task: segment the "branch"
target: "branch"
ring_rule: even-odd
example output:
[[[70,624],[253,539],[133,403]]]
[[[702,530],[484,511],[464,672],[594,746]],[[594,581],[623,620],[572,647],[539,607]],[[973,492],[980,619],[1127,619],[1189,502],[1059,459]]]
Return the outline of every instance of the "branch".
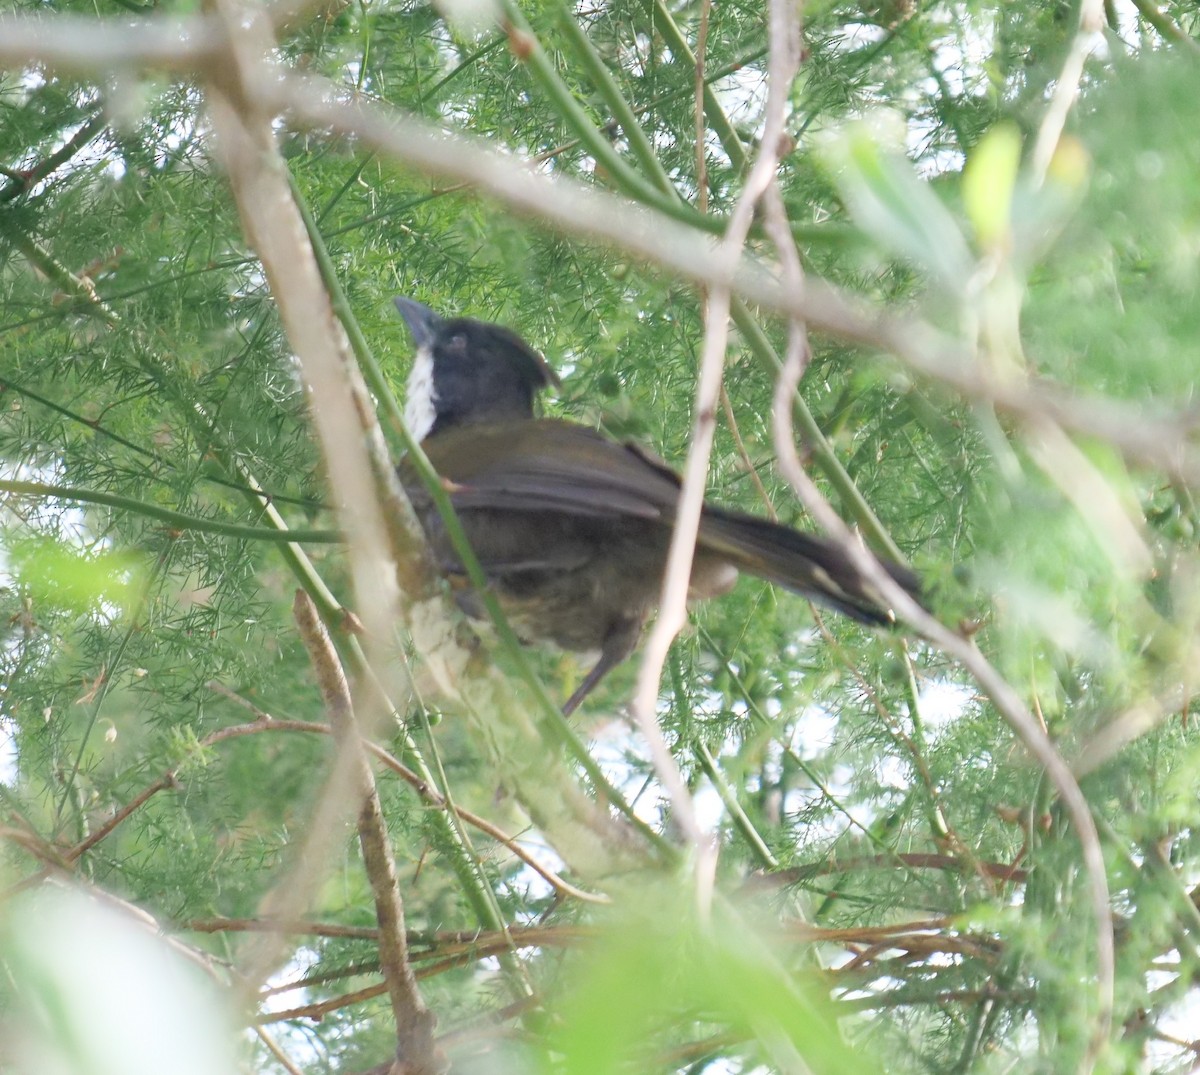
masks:
[[[258,253],[304,381],[328,479],[340,497],[339,516],[348,540],[349,565],[366,645],[383,645],[399,616],[397,571],[373,478],[387,463],[368,395],[349,357],[320,277],[277,150],[269,113],[260,106],[258,88],[271,74],[268,58],[273,43],[265,12],[239,6],[235,0],[218,0],[218,16],[225,30],[224,47],[208,68],[208,99],[217,153],[229,178],[245,234]],[[327,866],[343,820],[356,807],[355,791],[361,777],[360,752],[340,751],[336,759],[291,866],[263,901],[265,913],[290,918],[311,901]],[[243,977],[252,985],[266,978],[281,953],[275,938],[265,938],[247,948]],[[359,714],[366,730],[384,718],[383,692],[367,681]],[[296,612],[312,611],[306,600]],[[383,660],[370,662],[372,667],[387,667]]]
[[[1133,4],[1141,15],[1164,39],[1182,45],[1195,55],[1200,55],[1200,44],[1177,24],[1161,11],[1152,0],[1133,0]]]
[[[432,594],[433,617],[426,618],[422,608],[413,608],[409,626],[424,668],[431,671],[442,693],[461,700],[469,718],[479,726],[476,738],[487,746],[515,792],[567,861],[584,867],[584,860],[566,849],[578,844],[583,828],[618,835],[597,812],[593,801],[579,795],[575,777],[560,764],[548,768],[538,761],[531,771],[527,763],[537,759],[535,739],[557,755],[563,746],[587,776],[595,799],[616,808],[651,845],[661,845],[662,839],[640,819],[609,780],[550,697],[495,597],[439,477],[406,427],[389,382],[362,333],[317,226],[293,183],[294,197],[305,222],[325,286],[346,331],[354,354],[386,421],[403,446],[443,520],[449,538],[493,624],[502,647],[509,653],[518,678],[532,691],[533,708],[513,698],[509,681],[502,682],[490,662],[468,668],[470,654],[446,628],[444,609],[439,594]],[[608,872],[602,864],[619,840],[609,840],[586,851],[588,869]],[[400,556],[403,563],[420,558],[426,548],[422,542],[412,556]],[[405,590],[423,585],[423,578],[407,578]],[[523,749],[512,750],[515,732],[526,742]],[[396,505],[398,515],[408,506]],[[391,472],[381,484],[390,484]]]
[[[1158,694],[1138,701],[1105,723],[1093,729],[1081,744],[1071,766],[1077,778],[1081,779],[1105,764],[1128,745],[1150,731],[1169,716],[1186,709],[1192,696],[1195,673],[1186,676],[1185,681],[1167,688]],[[1183,667],[1191,673],[1197,666],[1195,649]]]
[[[65,74],[88,75],[115,69],[148,67],[188,74],[218,57],[225,44],[225,34],[210,17],[195,16],[182,18],[159,16],[147,20],[101,19],[57,13],[52,18],[0,15],[0,66],[18,70],[41,64]]]
[[[301,591],[297,591],[294,610],[300,633],[316,673],[323,699],[339,749],[354,758],[356,792],[360,799],[358,829],[364,864],[372,888],[378,925],[380,960],[396,1024],[398,1075],[440,1075],[449,1067],[445,1057],[434,1045],[433,1036],[436,1020],[421,996],[408,957],[403,904],[399,892],[394,861],[375,781],[357,728],[349,687],[331,640],[311,600]]]
[[[897,852],[892,854],[853,858],[840,860],[836,859],[774,871],[760,871],[752,874],[747,883],[752,886],[794,884],[824,876],[866,869],[872,870],[901,868],[914,869],[933,869],[964,874],[979,873],[1002,882],[1020,884],[1027,880],[1028,871],[1014,865],[992,862],[976,862],[966,863],[953,856],[929,853],[907,853]]]
[[[1115,967],[1113,930],[1104,856],[1089,805],[1072,772],[1048,734],[1008,682],[995,669],[973,642],[950,631],[905,592],[854,537],[795,457],[790,421],[790,401],[795,382],[781,376],[776,392],[774,412],[779,466],[809,513],[840,545],[851,560],[901,619],[940,650],[960,662],[977,681],[994,706],[1042,768],[1062,800],[1077,834],[1087,875],[1096,933],[1095,953],[1097,972],[1096,990],[1099,1006],[1092,1049],[1107,1036],[1112,1014]]]
[[[75,488],[45,483],[7,479],[0,479],[0,492],[33,496],[52,497],[75,502],[100,504],[164,522],[173,530],[208,532],[239,539],[274,542],[336,543],[343,540],[339,532],[328,530],[283,530],[241,525],[190,515],[133,498],[97,490]]]
[[[647,743],[659,776],[671,799],[675,819],[702,857],[715,862],[715,842],[699,828],[688,792],[654,717],[663,666],[672,641],[686,623],[686,607],[720,395],[732,297],[729,281],[713,283],[705,310],[706,329],[696,393],[693,426],[662,587],[658,614],[645,645],[631,710]],[[734,209],[728,231],[711,260],[732,267],[740,261],[758,201],[774,178],[783,134],[788,93],[799,64],[799,36],[789,17],[772,6],[770,84],[762,147]]]
[[[723,262],[705,234],[607,192],[558,174],[551,179],[463,134],[450,138],[433,126],[385,106],[346,99],[332,83],[292,75],[263,88],[272,106],[286,113],[297,126],[336,133],[420,173],[464,185],[519,214],[566,234],[604,245],[704,287],[727,286],[747,301],[783,316],[801,318],[811,329],[858,345],[887,352],[918,375],[973,401],[986,402],[1022,421],[1048,420],[1071,432],[1105,440],[1129,458],[1190,482],[1200,483],[1200,457],[1188,442],[1200,429],[1200,409],[1165,410],[1072,392],[1043,378],[1002,378],[979,362],[967,344],[918,319],[898,317],[816,277],[807,276],[803,292],[790,291],[774,272],[751,258]]]
[[[511,854],[544,879],[560,896],[592,903],[607,904],[611,902],[608,896],[584,890],[572,884],[545,865],[498,826],[470,810],[450,801],[435,788],[429,779],[405,765],[385,748],[374,742],[364,742],[365,749],[377,760],[408,783],[424,801],[439,810],[451,812],[507,849]],[[116,811],[97,829],[68,850],[61,852],[49,844],[43,845],[54,864],[64,867],[75,863],[85,854],[109,836],[139,808],[161,791],[178,788],[177,767],[169,770]],[[229,726],[215,731],[196,744],[196,749],[202,751],[225,741],[252,735],[276,733],[298,733],[332,735],[332,729],[328,724],[306,721],[274,719],[268,714],[251,706],[257,718],[253,723]],[[46,877],[46,871],[39,872],[17,883],[0,895],[0,899],[38,883]],[[215,681],[209,681],[208,687],[245,706],[245,700]]]
[[[520,161],[491,149],[484,141],[459,134],[449,139],[441,129],[388,107],[348,98],[341,88],[323,79],[278,73],[280,77],[259,83],[255,100],[264,110],[288,115],[296,126],[339,134],[414,171],[465,186],[519,214],[573,236],[609,246],[703,287],[726,284],[747,301],[779,314],[804,320],[811,330],[890,354],[915,373],[973,401],[986,402],[1022,421],[1048,420],[1075,434],[1103,439],[1130,459],[1190,483],[1200,483],[1200,457],[1189,441],[1200,429],[1200,412],[1193,408],[1170,411],[1069,392],[1060,385],[1036,378],[1002,380],[977,362],[969,347],[921,320],[897,317],[821,280],[809,277],[803,295],[789,292],[774,273],[748,258],[733,266],[719,260],[707,235],[692,227],[566,176],[540,177]],[[143,64],[172,69],[206,69],[219,59],[210,24],[203,19],[151,19],[132,24],[59,15],[52,21],[0,16],[0,64],[43,63],[84,74]]]
[[[284,1069],[287,1075],[304,1075],[303,1071],[296,1066],[270,1034],[260,1025],[253,1028],[255,1034],[276,1060]]]
[[[949,656],[958,660],[980,685],[996,709],[1039,764],[1063,802],[1078,837],[1088,881],[1095,931],[1097,1017],[1085,1064],[1089,1071],[1108,1036],[1114,1003],[1115,950],[1106,867],[1097,829],[1088,802],[1071,770],[1045,730],[1011,686],[971,641],[951,632],[900,587],[856,539],[803,468],[795,450],[791,402],[807,361],[808,347],[804,320],[792,315],[788,355],[778,381],[773,402],[773,431],[779,467],[807,511],[837,543],[900,619]],[[787,229],[782,201],[777,191],[767,204],[769,226],[784,263],[784,278],[794,293],[808,292],[811,282],[802,276],[795,245]],[[1094,0],[1082,0],[1084,14],[1095,9]],[[973,360],[971,364],[981,370],[985,367]],[[1043,130],[1053,129],[1053,120]]]
[[[188,74],[222,63],[229,41],[226,22],[219,16],[210,14],[178,18],[160,15],[136,20],[116,18],[99,19],[86,16],[56,13],[50,18],[21,15],[0,16],[0,66],[17,70],[34,65],[45,65],[61,73],[86,75],[115,69],[148,67]],[[346,0],[276,0],[260,12],[267,26],[277,31],[300,24],[313,9],[324,7],[332,13],[346,5]]]
[[[107,117],[101,112],[92,116],[61,147],[33,166],[14,175],[11,182],[0,190],[0,206],[15,199],[51,174],[61,165],[69,160],[107,127]]]
[[[1085,64],[1105,26],[1102,0],[1080,0],[1078,21],[1062,71],[1054,81],[1050,102],[1038,132],[1031,156],[1031,172],[1035,182],[1040,185],[1047,173],[1055,152],[1058,148],[1070,109],[1078,94]]]

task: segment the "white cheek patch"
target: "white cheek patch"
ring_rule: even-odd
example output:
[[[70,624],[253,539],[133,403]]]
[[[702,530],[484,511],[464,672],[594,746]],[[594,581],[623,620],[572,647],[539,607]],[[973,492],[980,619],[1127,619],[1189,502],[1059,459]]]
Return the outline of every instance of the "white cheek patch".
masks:
[[[432,429],[436,419],[433,355],[431,346],[424,345],[418,348],[407,382],[404,416],[405,423],[412,437],[419,442],[425,439]]]

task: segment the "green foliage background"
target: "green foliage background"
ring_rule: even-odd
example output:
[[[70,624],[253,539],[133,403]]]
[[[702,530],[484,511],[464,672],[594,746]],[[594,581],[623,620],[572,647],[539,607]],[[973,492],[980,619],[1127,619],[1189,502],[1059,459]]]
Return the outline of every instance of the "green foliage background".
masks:
[[[11,763],[0,777],[0,914],[18,922],[38,870],[66,871],[153,914],[170,932],[213,955],[226,986],[243,937],[219,920],[253,919],[304,826],[332,751],[325,736],[262,733],[201,747],[213,732],[254,719],[233,695],[280,719],[325,719],[289,610],[297,575],[248,489],[258,483],[295,529],[335,525],[297,370],[213,150],[199,84],[147,72],[73,81],[27,65],[0,72],[0,740]],[[1095,932],[1075,834],[1048,782],[961,666],[916,638],[868,632],[751,580],[702,610],[673,652],[659,710],[675,757],[719,831],[718,911],[705,917],[686,876],[613,878],[608,909],[561,898],[500,845],[472,836],[477,868],[507,922],[556,937],[502,958],[448,958],[449,934],[485,928],[444,827],[401,781],[379,778],[423,987],[459,1071],[1068,1071],[1093,1063]],[[1049,181],[1037,190],[1028,161],[1080,19],[1072,3],[916,2],[810,3],[779,178],[806,268],[893,313],[925,318],[1037,393],[1048,382],[1087,405],[1122,405],[1148,436],[1190,451],[1200,334],[1200,69],[1193,4],[1110,3]],[[933,611],[969,631],[1071,759],[1130,711],[1147,712],[1132,743],[1104,755],[1082,782],[1102,833],[1118,950],[1114,1022],[1098,1061],[1102,1070],[1191,1070],[1200,950],[1197,741],[1190,715],[1200,601],[1194,492],[1186,473],[1154,469],[1105,439],[1076,437],[1065,455],[1026,416],[971,399],[879,352],[819,337],[800,392],[834,454],[893,541],[929,581]],[[279,140],[299,196],[315,219],[355,319],[400,395],[411,348],[389,300],[395,294],[517,327],[566,378],[549,411],[643,441],[671,461],[686,453],[703,323],[696,291],[619,251],[586,246],[474,196],[285,121]],[[520,8],[550,61],[541,73],[501,29],[466,33],[426,4],[389,1],[335,5],[282,36],[284,61],[527,160],[699,222],[694,90],[699,4],[538,1]],[[719,232],[741,192],[763,114],[767,41],[762,5],[731,2],[709,12],[705,74],[722,110],[706,114],[706,229]],[[263,1012],[318,1004],[379,981],[374,943],[337,930],[375,923],[358,849],[349,830],[304,932],[275,983],[304,981]],[[738,433],[722,422],[709,481],[713,500],[765,512],[751,468],[783,520],[809,526],[773,466],[770,374],[747,326],[733,336],[725,385]],[[389,750],[408,758],[410,736],[450,795],[515,835],[529,822],[465,724],[430,700],[401,714]],[[365,1071],[395,1048],[385,998],[267,1024],[303,1071]],[[617,784],[670,840],[677,839],[651,766],[619,715],[637,668],[631,661],[592,698],[578,727]],[[1011,203],[973,204],[962,171],[1002,131],[1021,139],[1023,166]],[[187,14],[188,5],[6,1],[8,14]],[[611,115],[596,60],[636,114],[661,169],[653,173]],[[890,151],[872,136],[838,168],[848,123],[883,112],[901,135]],[[314,541],[305,548],[340,601],[354,603],[339,545]],[[168,771],[172,779],[83,854],[57,863]],[[571,660],[534,657],[554,697],[566,697],[579,671]],[[1019,352],[992,353],[971,326],[1019,322]],[[949,221],[974,274],[955,291],[953,249],[929,240]],[[818,450],[812,470],[847,519],[856,514]],[[242,1047],[247,1070],[283,1071],[258,1037]],[[0,1012],[23,994],[19,967],[0,986]],[[782,350],[784,326],[763,315],[764,341]],[[1001,243],[979,234],[988,211],[1003,218]],[[44,175],[37,169],[81,131],[77,146]],[[749,248],[769,261],[772,249],[756,230]],[[211,523],[166,522],[155,508]]]

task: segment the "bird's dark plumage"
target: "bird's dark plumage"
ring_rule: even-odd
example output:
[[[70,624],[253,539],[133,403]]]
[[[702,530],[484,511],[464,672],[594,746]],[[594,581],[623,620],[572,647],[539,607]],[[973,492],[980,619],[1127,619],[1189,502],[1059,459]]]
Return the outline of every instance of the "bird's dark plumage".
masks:
[[[558,382],[550,367],[519,336],[499,326],[469,319],[444,320],[412,299],[395,300],[419,347],[409,383],[406,420],[450,492],[450,499],[484,571],[520,637],[528,641],[549,642],[574,651],[600,651],[598,662],[563,709],[570,713],[605,674],[632,652],[658,599],[679,496],[680,480],[670,469],[641,450],[574,423],[534,417],[534,399],[540,390]],[[892,623],[892,614],[842,549],[827,540],[742,513],[705,505],[700,524],[691,583],[693,597],[710,597],[730,589],[739,570],[754,574],[868,624]],[[400,474],[441,569],[451,576],[464,574],[431,499],[415,475],[402,466]],[[888,574],[914,595],[919,581],[906,567],[884,562]],[[469,615],[483,616],[478,599],[465,590],[460,602]]]

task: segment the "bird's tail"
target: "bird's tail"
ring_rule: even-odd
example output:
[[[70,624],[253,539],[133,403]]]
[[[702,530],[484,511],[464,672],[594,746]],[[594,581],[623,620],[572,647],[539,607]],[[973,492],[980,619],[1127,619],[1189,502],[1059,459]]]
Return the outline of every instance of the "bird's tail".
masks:
[[[841,548],[833,542],[755,517],[721,509],[706,508],[700,526],[699,547],[725,557],[739,569],[784,587],[865,623],[883,625],[895,622],[887,603]],[[906,591],[920,602],[920,582],[916,574],[906,567],[881,558],[882,567]]]

